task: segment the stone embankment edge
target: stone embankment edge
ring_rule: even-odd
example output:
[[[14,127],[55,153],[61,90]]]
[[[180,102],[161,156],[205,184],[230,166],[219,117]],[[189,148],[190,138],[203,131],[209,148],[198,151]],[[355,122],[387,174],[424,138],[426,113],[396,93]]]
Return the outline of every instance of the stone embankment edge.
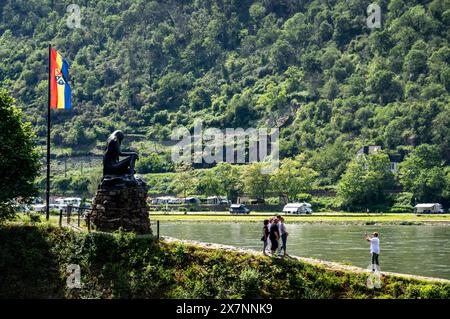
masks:
[[[211,250],[221,250],[238,253],[241,253],[259,256],[264,255],[260,252],[255,250],[242,248],[234,246],[211,243],[189,240],[183,240],[167,236],[161,236],[162,240],[168,243],[180,243],[188,245],[197,246],[195,247]],[[290,255],[290,258],[312,265],[321,267],[331,271],[339,271],[357,273],[364,273],[369,274],[370,272],[366,269],[354,266],[345,265],[334,262],[305,257],[294,256]],[[443,283],[450,284],[450,280],[445,279],[421,276],[389,272],[381,272],[382,276],[425,281],[436,283]]]

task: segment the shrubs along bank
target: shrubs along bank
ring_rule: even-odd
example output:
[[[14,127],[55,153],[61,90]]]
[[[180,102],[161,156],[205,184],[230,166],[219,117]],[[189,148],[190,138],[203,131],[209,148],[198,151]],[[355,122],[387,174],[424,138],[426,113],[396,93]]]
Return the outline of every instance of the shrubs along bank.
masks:
[[[207,249],[194,245],[171,241],[158,242],[147,236],[137,236],[132,233],[118,232],[112,235],[100,233],[77,233],[68,229],[45,226],[10,225],[0,226],[0,298],[260,298],[450,298],[450,284],[391,276],[383,277],[380,289],[369,289],[366,284],[368,274],[338,270],[334,271],[315,265],[291,259],[274,259],[243,252],[218,249]],[[78,264],[81,270],[81,289],[67,289],[66,280],[69,275],[66,271],[69,264]]]

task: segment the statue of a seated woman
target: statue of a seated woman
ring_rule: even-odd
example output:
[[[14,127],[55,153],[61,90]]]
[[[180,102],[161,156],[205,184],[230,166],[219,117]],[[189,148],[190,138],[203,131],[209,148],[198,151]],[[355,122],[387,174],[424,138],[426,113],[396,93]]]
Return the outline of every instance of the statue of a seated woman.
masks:
[[[105,150],[105,154],[103,160],[103,175],[131,175],[134,180],[135,168],[135,163],[138,158],[137,153],[133,152],[122,152],[120,149],[121,143],[124,137],[124,133],[120,130],[116,130],[110,135],[107,140],[107,145]],[[125,157],[124,159],[120,160],[120,156]]]

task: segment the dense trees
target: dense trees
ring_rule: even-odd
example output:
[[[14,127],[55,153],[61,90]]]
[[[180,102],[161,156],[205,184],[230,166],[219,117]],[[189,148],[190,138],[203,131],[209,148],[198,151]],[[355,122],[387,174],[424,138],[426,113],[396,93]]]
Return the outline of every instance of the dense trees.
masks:
[[[14,90],[19,106],[24,106],[40,137],[44,137],[44,114],[46,79],[46,42],[51,41],[70,62],[74,97],[74,110],[69,114],[55,113],[53,142],[61,146],[76,147],[81,144],[91,148],[95,141],[102,140],[110,126],[144,134],[154,139],[167,139],[170,129],[178,125],[191,125],[194,118],[203,118],[208,126],[254,126],[260,123],[288,123],[282,130],[282,156],[295,156],[302,148],[315,149],[329,145],[339,138],[351,138],[350,149],[360,142],[381,144],[385,149],[424,143],[439,145],[441,158],[448,162],[450,158],[444,141],[438,138],[441,126],[431,126],[430,132],[418,141],[421,117],[411,116],[409,107],[413,101],[417,107],[433,104],[438,108],[426,119],[441,124],[448,107],[450,49],[448,45],[448,5],[444,0],[422,1],[390,1],[382,4],[383,20],[382,29],[368,30],[364,22],[368,1],[332,2],[326,5],[318,0],[300,2],[246,1],[202,1],[164,2],[133,0],[85,2],[81,4],[83,29],[69,29],[65,22],[67,15],[63,5],[42,0],[1,2],[0,33],[0,81]],[[385,133],[385,127],[399,127],[398,134]],[[79,124],[88,129],[80,132]]]
[[[186,199],[187,195],[195,191],[198,181],[196,177],[193,173],[193,171],[191,167],[187,165],[183,165],[178,167],[176,171],[177,173],[175,178],[173,181],[175,191]]]
[[[227,196],[228,199],[235,201],[237,197],[242,191],[243,186],[239,170],[239,168],[228,163],[220,163],[214,168],[214,172],[220,182],[220,189],[223,190],[223,194]]]
[[[392,152],[413,148],[423,144],[436,145],[438,158],[446,168],[450,162],[449,133],[450,50],[448,44],[449,8],[446,0],[384,1],[380,3],[382,10],[382,28],[369,30],[365,22],[367,5],[372,1],[269,1],[261,0],[243,1],[225,0],[187,1],[102,0],[81,2],[83,29],[69,29],[66,24],[67,13],[63,4],[41,0],[0,2],[0,83],[11,89],[30,121],[34,124],[41,143],[45,138],[46,68],[46,46],[49,41],[70,61],[74,108],[69,112],[55,112],[52,142],[58,146],[90,150],[114,129],[143,134],[154,141],[169,139],[171,130],[181,124],[191,129],[194,119],[202,118],[205,127],[242,127],[275,126],[280,128],[280,154],[282,158],[306,154],[311,168],[319,173],[318,185],[337,184],[348,162],[362,145],[379,145]],[[140,163],[140,172],[169,171],[155,156]],[[238,187],[234,180],[230,185],[223,174],[220,179],[228,196],[236,196]],[[231,172],[231,168],[223,166],[220,171]]]
[[[287,158],[282,160],[278,169],[271,177],[270,181],[273,190],[281,195],[283,195],[288,202],[296,198],[301,193],[303,193],[312,189],[316,179],[317,172],[306,166],[305,159],[300,155],[295,159],[291,159]]]
[[[362,155],[356,156],[349,164],[337,187],[337,194],[340,206],[347,208],[356,209],[367,208],[373,205],[386,203],[386,190],[391,189],[394,184],[394,177],[390,170],[390,163],[388,155],[381,152],[377,152],[368,156]]]
[[[31,128],[31,124],[27,122],[23,122],[22,113],[17,107],[13,105],[14,101],[5,90],[0,89],[0,131],[2,137],[0,143],[0,221],[4,219],[12,216],[14,212],[7,208],[11,200],[18,198],[25,200],[36,194],[34,180],[38,174],[40,165],[38,153],[35,147],[35,135]]]
[[[265,163],[260,162],[258,163],[254,163],[247,165],[243,171],[242,178],[244,185],[244,192],[252,198],[265,199],[267,193],[270,189],[270,175],[264,171],[269,166]]]
[[[447,166],[445,169],[439,155],[439,150],[436,146],[432,146],[427,144],[422,144],[413,150],[401,164],[400,169],[400,182],[407,191],[411,192],[417,201],[429,201],[431,202],[445,200],[449,201],[448,193],[446,191],[448,188],[448,175],[450,171]]]
[[[225,194],[226,193],[222,186],[221,182],[218,177],[213,170],[207,170],[207,171],[203,173],[198,183],[197,190],[201,193],[207,196],[221,196]]]
[[[152,153],[151,154],[141,157],[136,164],[136,171],[141,174],[154,173],[158,173],[172,171],[174,170],[174,166],[170,159],[170,155],[165,153],[162,154]]]

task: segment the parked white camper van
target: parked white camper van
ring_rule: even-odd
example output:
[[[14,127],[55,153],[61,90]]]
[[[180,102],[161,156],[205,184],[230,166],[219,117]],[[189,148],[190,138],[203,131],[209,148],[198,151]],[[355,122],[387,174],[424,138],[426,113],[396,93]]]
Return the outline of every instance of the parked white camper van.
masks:
[[[421,204],[417,204],[414,208],[415,212],[418,213],[444,213],[444,210],[441,204],[437,203],[423,203]]]
[[[311,214],[312,212],[312,208],[311,204],[307,203],[288,203],[290,204],[285,205],[283,209],[283,212],[287,213],[300,214]]]

